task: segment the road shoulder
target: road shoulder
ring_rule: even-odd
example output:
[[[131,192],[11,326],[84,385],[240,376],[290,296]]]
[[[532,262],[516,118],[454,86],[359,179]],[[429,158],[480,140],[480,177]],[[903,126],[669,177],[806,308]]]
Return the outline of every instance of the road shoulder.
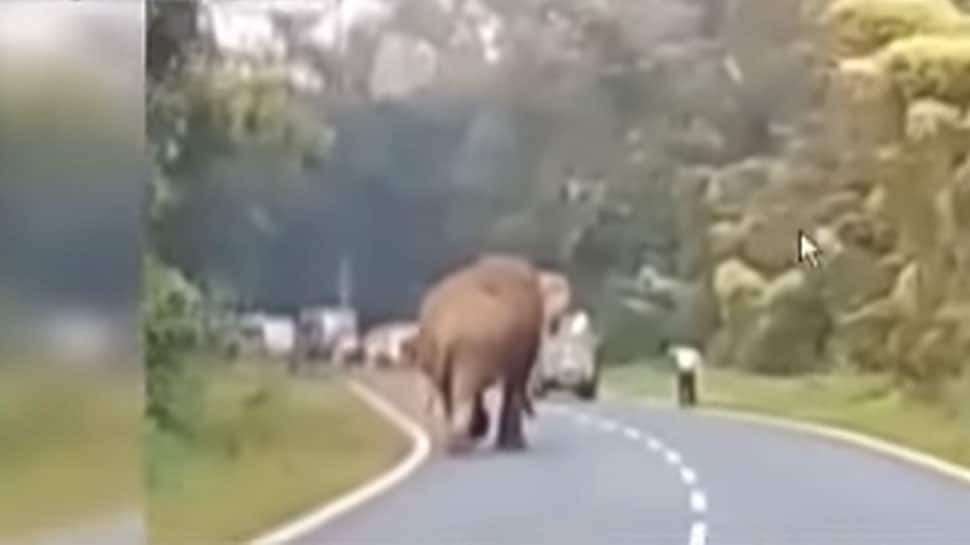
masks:
[[[431,451],[432,442],[425,428],[393,402],[389,401],[374,385],[374,378],[363,376],[356,376],[347,379],[350,390],[409,439],[411,446],[407,455],[395,466],[339,497],[251,541],[251,545],[270,545],[286,543],[321,527],[340,516],[355,509],[387,492],[406,479],[426,461]]]
[[[970,486],[970,470],[961,466],[923,452],[861,433],[831,426],[781,417],[771,416],[741,410],[706,408],[700,408],[696,411],[702,415],[773,427],[832,440],[868,450],[930,471]]]

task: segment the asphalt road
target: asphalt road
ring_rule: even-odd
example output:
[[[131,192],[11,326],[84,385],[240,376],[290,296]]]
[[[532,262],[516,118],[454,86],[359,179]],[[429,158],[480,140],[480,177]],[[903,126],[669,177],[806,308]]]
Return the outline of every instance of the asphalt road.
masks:
[[[292,542],[303,545],[606,545],[619,544],[716,545],[970,545],[970,486],[849,446],[793,432],[710,416],[615,402],[582,403],[563,401],[540,405],[540,416],[530,425],[530,449],[522,453],[499,453],[487,446],[467,458],[435,457],[394,490]]]

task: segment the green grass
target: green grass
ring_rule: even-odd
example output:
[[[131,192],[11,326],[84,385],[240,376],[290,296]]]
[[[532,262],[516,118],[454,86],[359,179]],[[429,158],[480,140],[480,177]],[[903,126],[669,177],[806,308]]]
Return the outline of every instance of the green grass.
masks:
[[[73,372],[40,363],[30,366],[6,360],[0,363],[0,484],[0,540],[22,538],[80,520],[138,507],[142,490],[139,439],[141,405],[140,384],[131,378],[123,378],[103,371]]]
[[[408,447],[406,439],[337,381],[288,379],[278,372],[245,368],[241,371],[216,373],[210,376],[202,441],[193,445],[156,432],[149,434],[150,461],[157,475],[149,494],[148,523],[151,544],[235,543],[253,537],[348,490],[390,466],[404,455]]]
[[[970,385],[965,382],[952,385],[951,394],[944,401],[933,403],[918,401],[894,388],[887,377],[878,375],[834,374],[787,378],[764,377],[741,372],[717,369],[706,369],[701,379],[701,401],[703,406],[739,410],[825,424],[862,433],[914,448],[970,468]],[[612,368],[605,372],[605,383],[615,392],[635,397],[661,399],[671,399],[673,376],[658,365],[635,364]]]

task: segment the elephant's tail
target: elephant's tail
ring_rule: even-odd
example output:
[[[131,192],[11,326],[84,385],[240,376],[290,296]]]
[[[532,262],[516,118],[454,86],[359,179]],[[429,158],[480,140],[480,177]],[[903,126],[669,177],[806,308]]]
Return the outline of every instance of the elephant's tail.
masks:
[[[453,369],[451,351],[446,348],[443,351],[439,345],[436,351],[436,357],[441,358],[440,364],[441,372],[438,378],[439,382],[437,386],[441,396],[443,409],[446,419],[450,421],[453,406],[452,402],[453,398]]]

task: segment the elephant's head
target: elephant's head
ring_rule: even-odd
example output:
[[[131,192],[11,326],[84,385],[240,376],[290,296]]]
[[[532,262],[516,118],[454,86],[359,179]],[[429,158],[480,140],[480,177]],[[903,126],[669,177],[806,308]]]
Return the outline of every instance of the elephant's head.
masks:
[[[539,281],[543,299],[544,312],[545,331],[554,330],[572,304],[572,295],[570,283],[566,276],[557,272],[545,270],[540,272]]]

